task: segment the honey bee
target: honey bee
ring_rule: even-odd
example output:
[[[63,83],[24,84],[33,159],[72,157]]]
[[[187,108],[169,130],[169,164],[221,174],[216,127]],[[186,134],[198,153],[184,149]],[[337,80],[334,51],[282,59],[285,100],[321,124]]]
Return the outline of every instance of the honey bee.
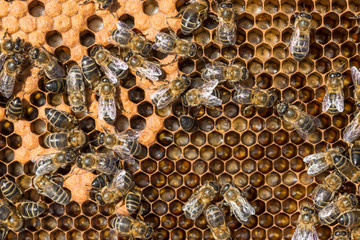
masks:
[[[304,112],[294,105],[291,105],[287,103],[283,102],[282,102],[278,104],[276,108],[280,116],[282,116],[285,122],[291,123],[294,127],[299,135],[304,139],[306,139],[306,135],[315,131],[320,124],[320,120],[316,118],[311,115]]]
[[[198,124],[196,118],[195,118],[188,116],[181,116],[180,119],[180,125],[183,129],[184,131],[189,132],[193,132],[198,128]]]
[[[77,158],[76,162],[78,167],[89,171],[98,171],[102,173],[109,174],[114,174],[116,173],[118,169],[117,165],[118,159],[114,156],[108,155],[110,154],[100,153],[95,154],[93,153],[85,153],[87,154],[82,154]]]
[[[349,124],[346,127],[343,134],[343,138],[346,142],[351,143],[358,139],[359,139],[360,135],[360,111],[359,111]]]
[[[98,4],[98,8],[101,10],[105,10],[110,9],[113,3],[113,0],[86,0],[81,4],[79,5],[84,5],[90,2],[94,2],[94,3]]]
[[[47,91],[54,93],[63,93],[65,90],[65,79],[61,78],[59,79],[53,79],[49,81],[46,82],[45,86],[44,86]]]
[[[2,68],[7,58],[15,53],[19,53],[24,52],[24,42],[19,37],[14,41],[10,38],[5,38],[8,33],[6,31],[3,38],[0,42],[0,71]]]
[[[20,201],[23,197],[23,192],[18,184],[5,178],[3,178],[0,182],[0,190],[5,199],[12,203],[16,203]]]
[[[175,17],[182,15],[181,22],[181,31],[184,35],[188,35],[198,28],[199,28],[205,18],[206,18],[209,7],[209,4],[207,0],[191,0],[189,5],[179,12]]]
[[[26,219],[35,218],[39,216],[43,213],[44,213],[47,208],[46,204],[29,201],[23,201],[25,202],[22,202],[17,206],[17,210],[20,216]]]
[[[143,221],[142,220],[134,219],[132,217],[124,215],[118,215],[118,216],[112,219],[111,219],[110,223],[111,227],[112,228],[118,231],[121,236],[130,237],[130,239],[136,239],[134,238],[144,239],[148,239],[152,238],[153,228]]]
[[[60,149],[71,148],[74,150],[76,150],[81,147],[85,145],[86,141],[86,136],[84,132],[80,130],[73,130],[69,132],[60,132],[52,133],[46,136],[44,140],[45,145],[50,148],[55,148]]]
[[[219,106],[223,103],[222,102],[220,98],[220,93],[218,89],[215,89],[218,83],[217,81],[213,81],[209,82],[205,82],[202,86],[195,88],[192,89],[186,92],[182,97],[182,104],[186,107],[194,107],[202,105],[212,108],[215,106]]]
[[[213,236],[215,240],[232,240],[231,236],[230,231],[227,225],[226,224],[225,215],[223,211],[220,207],[217,206],[212,204],[206,209],[205,214],[206,219],[208,223]]]
[[[25,58],[21,55],[19,54],[15,54],[5,61],[4,66],[0,73],[0,94],[6,98],[10,98],[13,92],[14,87],[17,75],[20,73],[21,69],[21,64],[23,63],[24,59]]]
[[[66,84],[68,97],[69,102],[73,112],[77,113],[82,112],[86,114],[87,112],[86,106],[85,91],[85,86],[82,73],[78,65],[74,65],[69,71],[67,78]]]
[[[244,88],[240,88],[234,93],[236,94],[232,97],[234,101],[240,104],[244,104],[249,105],[245,110],[253,106],[260,108],[269,107],[267,108],[273,107],[278,98],[278,97],[275,91],[271,91],[271,90],[266,91],[258,89]]]
[[[338,219],[338,222],[339,224],[348,228],[354,228],[360,226],[360,209],[351,209],[341,213],[341,214]]]
[[[235,22],[236,12],[233,6],[233,2],[228,1],[218,4],[220,18],[219,16],[219,23],[216,29],[216,41],[224,46],[230,46],[235,45],[236,41],[236,24]]]
[[[58,184],[54,182],[53,178],[47,175],[36,175],[33,179],[33,185],[36,190],[39,194],[49,198],[55,202],[59,204],[64,205],[70,202],[70,197],[66,191]]]
[[[45,115],[51,125],[55,128],[59,130],[69,130],[73,129],[78,125],[78,121],[77,120],[74,116],[67,112],[53,108],[46,108],[45,111]]]
[[[310,42],[311,20],[312,19],[311,14],[304,12],[300,12],[300,14],[296,16],[296,17],[294,25],[294,31],[291,37],[290,42],[290,52],[297,61],[301,61],[303,59],[308,55],[309,51]]]
[[[101,174],[94,178],[94,179],[91,184],[92,187],[98,189],[100,189],[106,186],[111,183],[112,177],[110,175],[102,173],[103,174]]]
[[[334,163],[334,165],[340,174],[345,177],[348,181],[356,182],[360,181],[360,170],[354,165],[351,162],[348,158],[342,155],[336,155],[333,157]]]
[[[358,200],[356,196],[355,195],[350,193],[351,194],[345,194],[340,196],[336,199],[330,203],[318,213],[319,220],[322,224],[329,225],[335,222],[341,213],[346,211],[349,210],[356,208],[358,204]]]
[[[113,83],[106,78],[103,78],[100,84],[97,86],[99,98],[98,103],[98,115],[99,119],[104,119],[108,124],[112,124],[115,122],[116,116],[116,101],[115,97],[116,93],[116,89]]]
[[[139,208],[141,206],[142,192],[136,187],[134,187],[128,192],[125,198],[125,204],[127,211],[131,214],[135,213]]]
[[[22,115],[23,111],[23,107],[22,100],[18,97],[16,97],[9,101],[6,106],[6,116],[8,120],[13,121],[17,121]]]
[[[350,150],[350,159],[353,164],[358,167],[359,165],[360,167],[360,141],[356,140],[352,145],[351,143]]]
[[[314,205],[315,209],[320,210],[327,206],[334,198],[337,192],[340,188],[342,185],[344,181],[344,179],[336,173],[331,173],[324,179],[323,183],[315,187],[311,194],[311,198],[312,197],[314,201]]]
[[[84,55],[81,60],[81,67],[86,84],[92,89],[95,89],[100,82],[101,76],[101,74],[97,66],[95,60],[90,57],[86,55]]]
[[[183,74],[182,75],[171,81],[167,84],[164,84],[158,87],[156,92],[155,93],[151,95],[151,98],[153,103],[157,108],[161,109],[167,106],[171,103],[179,96],[189,87],[191,83],[191,80],[187,75]]]
[[[182,39],[178,38],[174,32],[170,31],[170,34],[162,32],[157,33],[155,37],[155,42],[153,46],[152,46],[154,50],[161,52],[165,54],[175,55],[175,59],[172,61],[176,60],[178,56],[186,58],[191,57],[195,57],[197,53],[197,48],[198,50],[196,43],[193,43],[187,40]]]
[[[351,77],[353,82],[354,88],[354,94],[355,102],[358,108],[360,109],[360,71],[354,66],[352,66],[351,69]]]
[[[307,206],[301,206],[300,213],[295,231],[292,237],[292,240],[319,240],[317,232],[315,228],[315,223],[316,225],[318,221],[315,214],[316,214],[315,210],[311,207]]]
[[[121,197],[125,196],[129,191],[131,189],[132,189],[135,184],[132,177],[131,173],[122,169],[122,170],[117,171],[109,186],[106,186],[99,190],[95,189],[93,189],[94,197],[95,200],[101,205],[112,203],[119,201]]]
[[[117,86],[119,83],[118,79],[122,79],[126,77],[127,76],[127,72],[128,66],[124,61],[117,57],[113,55],[106,49],[101,45],[96,45],[90,50],[90,55],[100,67],[112,83]]]
[[[326,92],[324,96],[322,107],[323,112],[327,111],[331,114],[336,114],[344,111],[344,94],[343,89],[344,85],[342,76],[340,72],[333,72],[331,73],[330,73],[327,79],[326,86]]]
[[[0,224],[1,226],[5,226],[9,229],[16,232],[21,230],[22,226],[23,228],[24,223],[23,219],[19,216],[18,215],[14,209],[6,202],[0,199]]]
[[[75,157],[75,153],[70,149],[65,149],[67,150],[62,150],[57,152],[48,154],[40,155],[33,159],[31,161],[35,163],[34,168],[35,174],[38,175],[52,174],[56,172],[59,168],[63,168],[67,166],[70,163],[74,161]]]
[[[213,181],[209,181],[211,182],[207,182],[193,193],[187,202],[183,205],[182,209],[184,212],[185,217],[194,220],[199,217],[199,216],[203,211],[210,203],[216,196],[219,191],[219,187],[217,183]]]
[[[333,149],[329,149],[325,152],[317,153],[306,156],[303,160],[308,165],[308,169],[307,171],[308,175],[313,177],[329,169],[334,163],[334,157],[341,154],[340,150],[336,148],[331,148]]]
[[[142,151],[142,147],[138,142],[139,133],[132,130],[127,130],[127,131],[120,133],[102,133],[98,136],[98,140],[99,144],[104,146],[109,149],[112,149],[116,154],[120,156],[120,158],[132,164],[135,162],[134,158],[131,156],[138,156]]]
[[[163,72],[159,64],[149,61],[146,60],[142,57],[138,55],[134,55],[131,51],[124,57],[124,61],[128,64],[130,69],[135,72],[137,76],[148,79],[152,81],[156,81],[160,80],[163,76]]]
[[[64,68],[60,66],[57,59],[53,56],[47,51],[43,48],[41,49],[34,47],[32,47],[29,51],[29,55],[31,60],[36,67],[40,68],[40,70],[38,74],[41,74],[43,71],[45,74],[50,80],[55,79],[60,79],[65,77],[65,72]]]
[[[255,214],[255,210],[250,204],[240,191],[235,185],[231,183],[224,184],[220,192],[222,196],[223,194],[224,200],[230,207],[231,212],[234,214],[238,221],[244,224],[247,224],[250,216]]]
[[[332,237],[333,240],[350,240],[350,238],[349,234],[347,230],[342,228],[338,228],[334,230]],[[351,238],[354,240],[356,239]]]
[[[127,48],[129,49],[136,54],[140,54],[145,57],[149,55],[152,47],[150,41],[146,40],[147,39],[143,36],[134,32],[127,24],[121,21],[117,21],[117,29],[113,30],[110,37],[109,36],[109,41],[114,43],[120,45],[120,47]]]
[[[249,72],[245,66],[243,66],[231,63],[229,66],[219,61],[217,61],[212,63],[206,64],[205,68],[202,72],[201,77],[204,81],[208,82],[217,80],[219,83],[223,83],[227,81],[231,84],[234,85],[235,88],[239,88],[237,84],[242,81],[246,80],[249,76]]]

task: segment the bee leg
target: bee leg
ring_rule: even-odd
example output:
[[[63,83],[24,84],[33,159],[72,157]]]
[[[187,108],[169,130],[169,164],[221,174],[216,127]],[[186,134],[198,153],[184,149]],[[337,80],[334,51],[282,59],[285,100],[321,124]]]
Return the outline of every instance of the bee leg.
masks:
[[[69,176],[65,179],[59,175],[53,175],[55,176],[51,176],[51,180],[52,180],[56,183],[62,187],[64,182],[68,177],[69,179]]]
[[[170,65],[176,61],[178,56],[179,55],[175,55],[174,59],[170,62],[165,64],[161,64],[160,66],[162,67]]]

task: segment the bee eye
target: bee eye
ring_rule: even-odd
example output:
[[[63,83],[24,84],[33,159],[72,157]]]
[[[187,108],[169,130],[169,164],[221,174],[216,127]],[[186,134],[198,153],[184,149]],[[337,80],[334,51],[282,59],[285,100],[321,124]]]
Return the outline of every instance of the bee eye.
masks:
[[[222,8],[226,7],[226,5],[227,4],[223,3],[219,6]]]
[[[309,213],[312,214],[314,213],[314,210],[313,209],[309,209]]]
[[[232,2],[231,4],[230,2],[228,5],[229,8],[232,8],[233,6]]]
[[[338,72],[337,77],[340,77],[342,75],[339,73]]]
[[[305,16],[309,19],[311,19],[311,15],[309,15]]]

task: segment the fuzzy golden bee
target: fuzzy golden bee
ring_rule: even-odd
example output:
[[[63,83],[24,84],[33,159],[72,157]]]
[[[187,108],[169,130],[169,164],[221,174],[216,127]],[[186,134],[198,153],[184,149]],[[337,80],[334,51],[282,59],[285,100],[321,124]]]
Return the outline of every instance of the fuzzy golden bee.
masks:
[[[40,155],[33,159],[32,158],[32,162],[34,162],[34,170],[36,175],[40,175],[51,174],[55,173],[59,168],[63,168],[67,166],[68,164],[73,162],[75,158],[75,153],[70,149],[65,149],[67,150],[62,150],[57,152],[48,154]]]
[[[112,228],[118,231],[118,232],[121,236],[130,237],[130,239],[136,239],[134,238],[145,239],[150,239],[152,236],[153,232],[153,228],[143,221],[142,220],[134,219],[132,217],[124,215],[118,215],[118,216],[112,219],[111,218],[110,224],[111,228]]]
[[[232,240],[231,236],[230,231],[226,223],[224,211],[221,208],[217,206],[212,204],[206,209],[205,213],[205,217],[208,223],[213,236],[215,240]]]
[[[236,14],[233,4],[231,1],[226,1],[219,4],[218,3],[218,7],[219,15],[218,13],[219,23],[216,29],[216,41],[224,46],[231,46],[235,45],[236,41],[236,30],[237,28],[235,20]]]
[[[49,198],[55,202],[59,204],[65,205],[66,204],[70,202],[70,197],[68,193],[62,188],[62,186],[55,182],[53,177],[51,177],[48,175],[36,175],[33,179],[33,185],[36,190],[39,194]]]
[[[184,35],[188,35],[201,26],[202,22],[206,19],[207,13],[209,9],[209,4],[207,0],[191,0],[188,5],[184,7],[184,9],[179,12],[176,16],[177,17],[181,15],[182,15],[181,22],[181,31]]]
[[[77,120],[74,116],[69,113],[65,111],[54,109],[56,108],[46,108],[45,111],[45,115],[48,121],[52,126],[58,130],[71,130],[75,128],[78,124]]]
[[[331,114],[337,114],[343,112],[344,108],[344,95],[343,88],[344,86],[342,74],[339,72],[332,72],[328,75],[326,83],[326,92],[324,96],[322,107],[323,112],[327,112],[327,111]]]
[[[83,75],[78,65],[73,65],[70,69],[68,73],[66,84],[66,91],[68,95],[68,99],[73,112],[76,113],[82,113],[86,114],[87,112],[86,104],[85,91],[85,85],[83,79]]]
[[[316,215],[315,209],[311,207],[307,206],[301,206],[300,213],[297,223],[295,231],[292,237],[292,240],[305,240],[303,239],[312,240],[319,240],[318,235],[315,226],[318,222]]]
[[[291,37],[290,42],[290,52],[294,58],[298,61],[300,61],[306,57],[308,55],[310,46],[310,41],[311,21],[312,18],[310,13],[305,12],[300,12],[296,17],[294,25],[294,31]]]
[[[116,89],[113,83],[107,78],[103,78],[101,82],[97,87],[97,94],[99,95],[98,104],[98,115],[99,119],[103,119],[109,124],[114,124],[116,117],[116,111],[117,105],[119,106],[118,100],[115,97],[116,93]]]

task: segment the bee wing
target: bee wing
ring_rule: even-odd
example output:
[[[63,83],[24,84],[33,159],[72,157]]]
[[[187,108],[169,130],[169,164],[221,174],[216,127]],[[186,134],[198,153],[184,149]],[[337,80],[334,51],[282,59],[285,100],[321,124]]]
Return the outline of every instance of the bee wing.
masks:
[[[116,172],[112,181],[111,184],[112,187],[117,187],[121,188],[124,184],[125,183],[125,179],[126,171],[122,169]]]
[[[301,32],[299,28],[296,28],[294,32],[291,37],[290,44],[290,50],[291,54],[292,54],[297,51],[295,48],[302,47],[306,47],[306,52],[305,50],[306,56],[309,51],[309,45],[310,39],[308,34],[301,34]]]
[[[355,92],[358,88],[360,84],[360,71],[354,66],[352,67],[351,68],[351,76],[355,90]]]
[[[236,25],[232,23],[220,22],[217,28],[216,29],[216,37],[219,43],[220,33],[221,35],[220,31],[227,32],[227,40],[229,43],[229,45],[234,45],[236,41]]]
[[[292,237],[292,240],[319,240],[318,235],[314,226],[308,227],[301,227],[299,224],[296,228],[294,233]]]
[[[51,153],[49,154],[39,155],[32,159],[30,160],[34,163],[36,163],[40,161],[44,161],[48,160],[52,158],[57,154],[55,153]]]
[[[137,140],[140,135],[141,134],[137,131],[131,130],[133,129],[129,129],[125,131],[120,133],[114,133],[116,137],[120,140],[131,141]]]
[[[293,124],[295,125],[294,126],[296,131],[299,135],[301,137],[304,139],[308,139],[307,138],[308,133],[306,133],[299,127],[299,123],[297,122]],[[316,127],[320,126],[321,123],[320,120],[309,114],[306,115],[309,117],[312,122],[314,122],[314,124]],[[301,114],[305,114],[307,113],[302,112]]]
[[[156,99],[157,107],[158,108],[160,109],[165,107],[171,103],[171,102],[177,97],[172,94],[164,94],[170,89],[170,85],[168,83],[167,85],[163,85],[159,87],[157,91],[151,95],[151,99],[153,100]]]
[[[66,84],[67,90],[68,93],[72,92],[76,92],[80,91],[80,83],[79,85],[76,76],[76,72],[74,72],[73,67],[72,67],[69,72],[67,78]]]
[[[14,75],[9,75],[5,73],[7,72],[3,69],[1,72],[0,77],[0,92],[5,98],[9,98],[12,95],[15,83],[15,79],[16,80]]]
[[[309,176],[315,176],[327,170],[329,167],[326,163],[320,160],[321,161],[316,161],[310,162],[308,168],[307,172]]]
[[[99,118],[102,119],[106,116],[110,117],[113,121],[116,117],[116,107],[115,100],[116,99],[112,98],[105,100],[101,95],[99,99],[99,103],[98,110]]]
[[[349,143],[350,143],[354,141],[360,137],[360,127],[359,122],[360,112],[359,112],[345,129],[343,136],[343,139]]]
[[[157,65],[148,61],[145,60],[142,66],[137,68],[137,71],[139,71],[139,73],[149,79],[149,80],[156,81],[160,80],[160,77],[161,79],[163,73],[162,72],[161,68]]]
[[[222,105],[222,103],[221,99],[218,98],[212,95],[209,96],[205,97],[207,98],[203,98],[204,100],[202,102],[203,105],[212,106],[218,106]]]
[[[343,112],[344,108],[344,95],[343,90],[338,91],[340,92],[335,93],[335,98],[332,97],[330,92],[327,91],[324,97],[322,107],[323,112],[325,112],[333,105],[336,107],[339,112]]]
[[[109,59],[110,58],[112,63],[113,63],[115,67],[121,70],[126,70],[128,69],[128,65],[124,61],[119,58],[112,55],[109,55]],[[113,72],[107,65],[103,64],[100,65],[100,66],[102,70],[103,70],[105,74],[110,80],[113,84],[117,84],[118,82],[118,80],[116,76]]]
[[[135,164],[135,159],[133,158],[128,150],[129,149],[123,148],[117,148],[115,147],[114,149],[117,154],[118,155],[119,155],[121,159],[127,162],[131,165]]]
[[[0,53],[0,71],[2,69],[6,60],[7,56],[5,53]]]
[[[201,87],[202,90],[201,90],[204,95],[209,96],[211,95],[213,91],[216,87],[218,85],[218,81],[216,80],[212,80],[214,81],[209,81],[204,83]]]
[[[307,155],[309,156],[304,157],[303,161],[306,163],[308,163],[313,160],[322,158],[327,154],[324,152],[320,153],[318,153]]]
[[[205,65],[205,68],[201,75],[201,78],[205,81],[207,82],[208,81],[207,76],[214,76],[218,77],[222,76],[221,79],[216,79],[219,81],[223,81],[223,66],[226,65],[221,62],[216,62],[214,63],[209,63]]]
[[[175,37],[169,34],[161,32],[160,32],[156,34],[155,38],[155,42],[152,47],[153,47],[154,50],[160,51],[165,49],[170,51],[168,42],[169,43],[170,42],[174,43],[176,41]]]
[[[198,193],[200,192],[195,192],[184,205],[183,204],[182,210],[187,213],[190,213],[190,216],[186,216],[193,220],[195,220],[203,211],[205,206],[199,202],[201,195]]]
[[[320,211],[319,210],[318,217],[323,219],[326,218],[333,216],[336,216],[340,214],[340,213],[339,209],[334,205],[336,204],[331,203],[330,202],[327,206]]]
[[[237,198],[237,202],[233,201],[230,201],[229,204],[231,209],[236,217],[239,221],[244,223],[248,222],[248,220],[250,216],[255,214],[255,210],[249,203],[246,198],[240,196]]]
[[[117,21],[116,26],[117,24],[117,29],[121,31],[132,32],[133,32],[133,31],[127,24],[122,21]]]

